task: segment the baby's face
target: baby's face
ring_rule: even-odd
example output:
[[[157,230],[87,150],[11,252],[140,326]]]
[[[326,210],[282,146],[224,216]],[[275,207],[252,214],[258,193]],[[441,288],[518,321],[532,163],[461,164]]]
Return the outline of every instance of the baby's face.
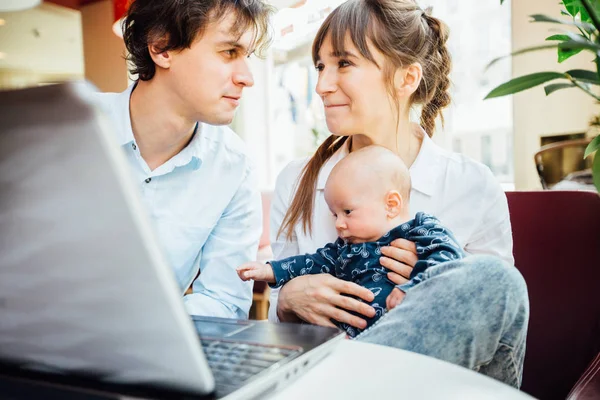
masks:
[[[390,230],[385,201],[386,193],[375,193],[371,190],[360,190],[365,188],[355,181],[351,180],[344,182],[329,180],[325,189],[325,199],[335,220],[335,226],[339,237],[350,243],[359,243],[376,241]]]

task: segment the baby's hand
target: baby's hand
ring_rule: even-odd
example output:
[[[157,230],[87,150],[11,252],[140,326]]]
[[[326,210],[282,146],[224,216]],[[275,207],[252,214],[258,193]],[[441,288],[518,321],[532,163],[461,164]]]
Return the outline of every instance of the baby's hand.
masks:
[[[389,311],[391,310],[401,303],[405,295],[405,293],[399,289],[395,287],[387,298],[386,301],[387,310]]]
[[[274,283],[275,279],[272,267],[270,265],[258,262],[255,261],[243,264],[236,269],[238,275],[243,281],[254,280],[261,281],[265,281],[270,283]]]

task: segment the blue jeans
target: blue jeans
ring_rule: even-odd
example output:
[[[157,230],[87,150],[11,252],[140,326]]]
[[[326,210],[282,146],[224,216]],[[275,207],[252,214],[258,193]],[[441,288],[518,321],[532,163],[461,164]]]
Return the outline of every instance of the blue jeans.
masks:
[[[470,256],[464,259],[441,264],[426,269],[423,281],[407,291],[401,304],[383,316],[377,323],[357,337],[356,340],[399,348],[444,360],[479,372],[518,388],[521,384],[529,310],[529,303],[525,281],[518,270],[499,259],[491,256]]]

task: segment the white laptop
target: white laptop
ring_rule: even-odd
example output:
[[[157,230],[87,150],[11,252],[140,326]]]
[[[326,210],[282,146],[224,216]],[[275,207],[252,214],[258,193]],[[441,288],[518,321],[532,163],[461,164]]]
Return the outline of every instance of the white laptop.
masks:
[[[93,104],[91,85],[79,82],[0,93],[0,393],[38,393],[47,393],[49,398],[62,391],[105,393],[108,399],[125,395],[248,398],[261,398],[282,387],[323,358],[344,335],[337,330],[304,324],[274,324],[213,318],[190,317],[183,307],[182,296],[154,234],[128,170],[128,166],[107,120]]]

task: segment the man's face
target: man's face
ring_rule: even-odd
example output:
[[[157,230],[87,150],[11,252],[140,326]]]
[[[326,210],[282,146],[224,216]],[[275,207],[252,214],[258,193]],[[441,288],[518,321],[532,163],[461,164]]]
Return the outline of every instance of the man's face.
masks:
[[[222,125],[231,123],[240,100],[244,88],[253,86],[253,77],[248,65],[248,56],[252,51],[254,33],[250,28],[240,37],[232,32],[231,28],[236,17],[235,12],[229,12],[221,20],[215,21],[207,25],[203,33],[193,42],[191,48],[172,52],[172,60],[169,68],[162,71],[166,79],[165,84],[173,90],[177,104],[177,111],[190,120],[199,121],[214,125]]]

